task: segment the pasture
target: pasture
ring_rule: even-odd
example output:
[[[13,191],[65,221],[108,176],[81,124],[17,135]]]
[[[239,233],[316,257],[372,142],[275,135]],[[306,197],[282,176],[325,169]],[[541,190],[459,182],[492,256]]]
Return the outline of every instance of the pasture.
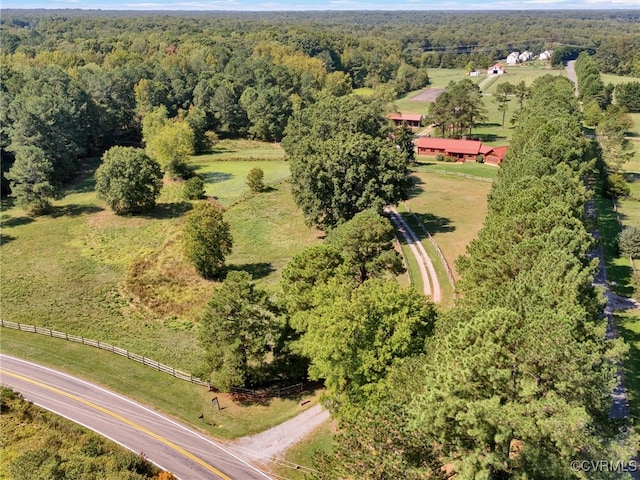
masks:
[[[181,234],[183,215],[192,205],[181,198],[182,183],[166,182],[155,210],[141,216],[116,216],[95,195],[93,174],[99,160],[87,160],[85,171],[54,206],[52,214],[33,219],[7,199],[2,205],[2,255],[0,259],[0,280],[3,286],[3,319],[46,327],[107,342],[188,372],[197,369],[202,354],[195,339],[200,312],[217,287],[216,282],[202,280],[182,257]],[[282,150],[276,145],[251,142],[222,142],[212,154],[191,158],[190,163],[205,179],[207,187],[229,209],[225,212],[234,240],[234,248],[227,260],[228,268],[247,270],[266,291],[275,293],[280,272],[292,256],[321,240],[321,232],[307,226],[293,201],[287,179],[289,166],[282,158]],[[80,375],[122,392],[194,424],[210,401],[207,391],[103,351],[55,339],[3,329],[1,350]],[[415,175],[419,182],[408,203],[431,229],[451,265],[477,231],[484,217],[483,205],[490,184],[430,173],[425,165]],[[202,428],[219,437],[232,438],[261,430],[293,416],[300,408],[296,401],[274,400],[264,405],[234,405],[229,397],[221,397],[227,408],[218,415],[211,414]],[[255,164],[264,169],[269,188],[264,192],[252,195],[244,182],[247,173]],[[491,176],[497,169],[478,165],[458,166],[443,164],[443,168],[483,168]]]
[[[465,253],[466,247],[477,235],[484,221],[487,210],[487,196],[491,187],[491,183],[435,173],[430,173],[427,167],[416,171],[412,175],[415,183],[406,204],[417,215],[438,244],[453,272],[455,278],[459,278],[455,266],[455,260],[461,255]],[[483,166],[483,168],[497,170],[493,167]]]

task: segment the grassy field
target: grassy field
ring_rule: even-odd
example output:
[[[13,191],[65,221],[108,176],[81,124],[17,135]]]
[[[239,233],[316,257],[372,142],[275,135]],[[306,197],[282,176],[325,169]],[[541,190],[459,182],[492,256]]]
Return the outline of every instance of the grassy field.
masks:
[[[471,240],[475,238],[483,223],[486,215],[486,199],[492,183],[467,179],[453,176],[429,173],[427,167],[423,170],[417,171],[411,175],[416,178],[416,184],[406,203],[418,216],[426,226],[441,249],[456,278],[458,278],[454,263],[457,257],[464,254],[466,247]],[[481,166],[486,169],[497,170],[493,167]]]
[[[623,76],[616,75],[614,74],[600,73],[600,77],[605,84],[611,83],[615,85],[622,83],[627,83],[635,81],[640,81],[637,77]]]
[[[280,277],[281,270],[294,255],[311,246],[320,242],[323,235],[321,231],[306,226],[300,211],[296,206],[290,193],[290,184],[286,181],[280,183],[270,191],[256,195],[234,206],[227,215],[234,241],[234,250],[228,258],[228,264],[236,268],[248,271],[253,275],[257,284],[273,292]]]
[[[262,404],[243,404],[233,402],[228,394],[210,393],[207,388],[179,380],[148,367],[111,353],[63,340],[4,328],[0,350],[4,353],[34,361],[72,374],[125,394],[142,403],[161,410],[217,437],[230,439],[262,431],[289,419],[317,402],[320,393],[310,393],[306,398],[312,402],[301,408],[299,397],[287,400],[273,399]],[[213,410],[210,402],[213,396],[218,396],[222,410]],[[200,414],[204,414],[205,423],[199,419]]]
[[[640,425],[640,319],[640,310],[629,310],[631,311],[619,312],[615,315],[617,330],[617,334],[624,339],[629,346],[629,353],[624,365],[625,380],[628,396],[631,417],[636,427]]]
[[[269,471],[277,476],[275,478],[284,478],[290,480],[306,480],[305,474],[313,470],[313,458],[318,452],[329,454],[333,446],[332,435],[333,430],[330,421],[327,421],[312,432],[302,441],[298,444],[287,450],[283,459],[272,463],[269,467]]]
[[[246,182],[247,173],[254,167],[258,167],[264,170],[264,181],[267,185],[279,182],[286,178],[290,175],[288,163],[284,161],[284,152],[279,145],[245,140],[232,141],[226,140],[217,144],[209,154],[192,157],[189,164],[204,180],[206,186],[205,191],[207,195],[216,198],[223,206],[228,206],[250,192]]]
[[[539,62],[528,62],[522,64],[506,66],[506,73],[503,75],[497,75],[495,81],[490,84],[487,88],[483,89],[483,93],[494,95],[497,91],[497,86],[502,83],[518,84],[523,80],[528,87],[538,78],[547,74],[556,75],[565,75],[565,69],[552,68],[547,64]]]
[[[190,207],[187,202],[161,203],[151,215],[139,217],[119,217],[107,210],[91,191],[72,193],[56,204],[56,214],[34,219],[6,203],[2,215],[2,253],[3,317],[9,320],[48,327],[109,342],[183,369],[190,369],[201,353],[193,345],[193,325],[199,317],[201,309],[215,289],[215,283],[201,280],[183,258],[181,247],[181,214]],[[319,240],[316,231],[305,226],[300,213],[294,206],[285,181],[268,192],[250,197],[226,213],[232,228],[235,246],[227,262],[230,267],[250,271],[262,285],[275,285],[280,270],[291,256]],[[176,186],[168,186],[167,195],[171,195]]]
[[[449,172],[455,175],[468,175],[483,178],[490,180],[495,179],[499,171],[499,167],[472,162],[456,163],[452,163],[441,161],[437,161],[425,156],[426,157],[418,157],[418,165],[411,168],[418,172],[424,172],[429,173],[435,170]]]

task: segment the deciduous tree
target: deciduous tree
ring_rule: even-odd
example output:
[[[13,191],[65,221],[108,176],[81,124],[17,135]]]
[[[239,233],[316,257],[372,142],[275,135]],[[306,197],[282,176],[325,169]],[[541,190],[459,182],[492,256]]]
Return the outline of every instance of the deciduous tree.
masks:
[[[290,159],[294,199],[305,215],[307,222],[325,228],[333,227],[350,219],[358,212],[371,208],[381,210],[383,206],[405,198],[408,185],[405,159],[387,138],[387,120],[383,117],[380,105],[368,102],[357,97],[325,97],[317,103],[295,115],[289,124],[283,146]]]
[[[106,201],[117,214],[130,214],[148,210],[154,206],[162,187],[162,174],[159,164],[146,155],[142,149],[116,146],[111,148],[103,155],[101,165],[96,171],[96,190],[98,197]]]
[[[340,252],[345,265],[349,270],[354,279],[359,283],[363,283],[370,278],[383,276],[385,273],[398,274],[405,270],[400,256],[393,248],[393,241],[395,237],[395,231],[389,220],[373,210],[367,210],[357,214],[350,220],[339,226],[328,234],[326,241],[329,245],[334,245]]]
[[[300,349],[311,361],[309,373],[312,378],[323,379],[330,393],[339,403],[341,393],[351,398],[343,402],[360,401],[380,387],[390,368],[404,358],[420,354],[424,351],[426,340],[432,332],[436,314],[434,306],[423,296],[411,289],[401,289],[395,280],[372,279],[355,288],[351,284],[333,280],[315,290],[313,305],[307,319],[307,329],[300,341]]]

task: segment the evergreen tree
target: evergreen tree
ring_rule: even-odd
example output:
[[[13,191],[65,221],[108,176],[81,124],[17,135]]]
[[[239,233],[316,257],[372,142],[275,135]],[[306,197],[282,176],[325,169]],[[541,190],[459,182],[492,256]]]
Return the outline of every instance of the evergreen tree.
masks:
[[[45,213],[50,207],[50,200],[57,197],[58,191],[52,179],[54,171],[52,163],[46,159],[44,152],[36,146],[19,147],[15,152],[15,162],[5,176],[10,182],[11,191],[18,204],[22,206],[31,214],[38,215]]]

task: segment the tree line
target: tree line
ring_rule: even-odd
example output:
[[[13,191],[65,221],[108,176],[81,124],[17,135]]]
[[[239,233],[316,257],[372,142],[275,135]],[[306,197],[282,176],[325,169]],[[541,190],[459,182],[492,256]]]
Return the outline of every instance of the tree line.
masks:
[[[588,256],[594,242],[585,227],[584,206],[590,194],[582,180],[595,172],[597,149],[582,136],[579,107],[570,82],[564,78],[547,76],[537,80],[518,120],[513,142],[489,197],[488,213],[483,228],[457,264],[462,277],[457,286],[460,297],[454,309],[446,313],[413,310],[423,322],[414,323],[414,338],[423,345],[405,353],[393,350],[393,329],[379,348],[393,359],[375,374],[362,375],[361,364],[341,358],[341,366],[328,367],[327,359],[338,358],[327,352],[341,334],[375,342],[376,336],[334,327],[335,310],[351,312],[352,320],[369,316],[342,302],[328,306],[336,297],[321,296],[327,312],[321,320],[312,315],[301,314],[307,332],[314,331],[313,323],[318,321],[323,336],[303,337],[302,345],[312,341],[315,346],[307,350],[312,364],[319,362],[310,374],[329,376],[329,406],[341,425],[333,455],[319,458],[317,478],[447,478],[454,473],[461,478],[587,478],[587,474],[571,470],[571,461],[604,458],[628,460],[638,442],[608,418],[617,362],[625,350],[621,340],[605,340],[606,322],[600,315],[604,304],[592,284],[597,261]],[[588,478],[608,478],[608,473],[589,472]],[[361,355],[374,361],[376,355]]]
[[[387,101],[429,84],[428,68],[462,67],[471,61],[478,65],[491,63],[513,50],[550,48],[552,41],[591,46],[601,68],[617,68],[619,73],[638,74],[637,24],[633,12],[616,16],[591,12],[555,12],[542,16],[516,12],[457,14],[405,12],[329,13],[290,13],[266,18],[252,14],[120,14],[113,12],[43,12],[8,10],[2,17],[2,66],[0,74],[0,144],[3,174],[9,170],[18,157],[20,166],[12,175],[14,184],[26,179],[23,173],[38,165],[36,180],[26,182],[28,189],[55,197],[78,170],[78,160],[88,155],[99,155],[112,146],[140,146],[142,141],[163,167],[181,167],[165,159],[204,150],[219,137],[246,137],[279,142],[292,115],[326,96],[343,96],[360,87],[372,87],[379,99]],[[143,120],[150,115],[166,116],[164,124],[146,135]],[[190,131],[194,135],[189,145],[175,143]],[[4,174],[2,195],[11,190]],[[47,205],[35,203],[35,210],[43,210]],[[615,41],[605,39],[615,29]]]

